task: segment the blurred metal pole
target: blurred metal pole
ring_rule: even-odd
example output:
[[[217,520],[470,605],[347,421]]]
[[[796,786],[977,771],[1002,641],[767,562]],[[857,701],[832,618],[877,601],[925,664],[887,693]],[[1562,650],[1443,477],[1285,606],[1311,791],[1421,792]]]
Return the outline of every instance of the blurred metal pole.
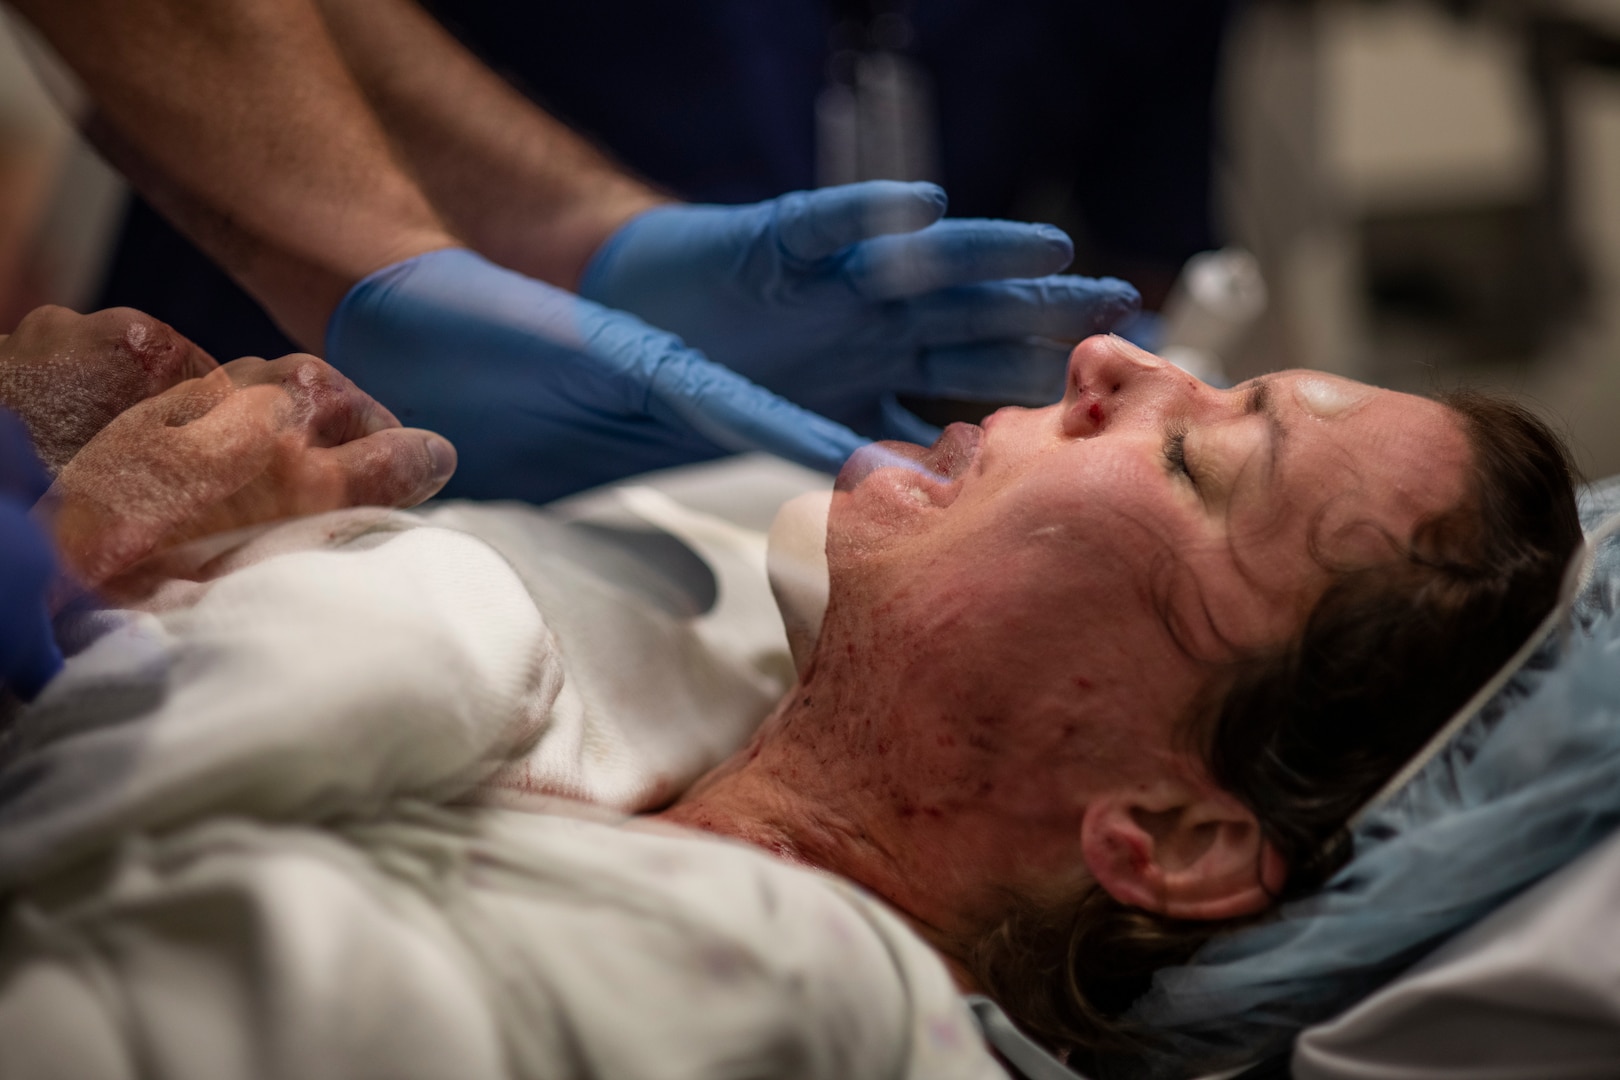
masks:
[[[1582,307],[1591,294],[1590,275],[1574,229],[1572,160],[1568,96],[1568,80],[1594,42],[1588,30],[1558,17],[1531,13],[1524,23],[1526,62],[1542,163],[1542,180],[1534,207],[1536,234],[1542,241],[1536,250],[1543,261],[1537,276],[1543,283],[1543,318],[1549,322],[1559,320]]]
[[[833,5],[835,17],[827,86],[817,100],[817,182],[821,187],[872,179],[939,180],[941,175],[938,152],[938,123],[932,80],[920,64],[905,53],[914,35],[901,3],[896,0],[841,0]]]

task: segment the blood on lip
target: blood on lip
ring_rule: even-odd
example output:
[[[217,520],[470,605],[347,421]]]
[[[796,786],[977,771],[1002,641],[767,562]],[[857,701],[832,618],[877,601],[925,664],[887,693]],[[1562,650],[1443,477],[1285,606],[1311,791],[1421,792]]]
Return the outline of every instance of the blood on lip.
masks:
[[[1093,402],[1089,407],[1087,411],[1088,416],[1095,424],[1102,425],[1104,418],[1104,414],[1099,402]]]
[[[945,428],[941,436],[929,451],[925,459],[935,472],[947,480],[956,480],[963,474],[974,459],[983,437],[983,429],[976,425],[963,423],[952,423]]]

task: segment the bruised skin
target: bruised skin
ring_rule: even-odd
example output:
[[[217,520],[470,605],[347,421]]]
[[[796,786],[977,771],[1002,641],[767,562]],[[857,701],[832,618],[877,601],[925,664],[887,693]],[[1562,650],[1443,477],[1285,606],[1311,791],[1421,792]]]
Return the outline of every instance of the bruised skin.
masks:
[[[1047,409],[1002,409],[979,430],[954,425],[932,450],[891,445],[872,462],[852,461],[835,492],[828,529],[829,603],[820,638],[799,683],[743,752],[704,779],[666,817],[740,838],[854,879],[896,905],[945,953],[1003,918],[1014,898],[1071,896],[1094,881],[1122,901],[1183,918],[1227,918],[1261,909],[1286,875],[1250,813],[1209,780],[1183,723],[1199,700],[1218,693],[1226,662],[1288,641],[1330,579],[1322,561],[1347,567],[1392,560],[1419,520],[1463,501],[1470,455],[1459,421],[1440,404],[1307,373],[1286,373],[1221,392],[1115,338],[1097,337],[1074,350],[1065,398]],[[1337,385],[1353,408],[1326,409],[1320,385],[1301,397],[1291,388],[1303,378]]]
[[[121,412],[186,380],[203,376],[219,365],[205,351],[161,321],[129,308],[108,309],[82,316],[62,307],[44,306],[28,313],[10,336],[0,337],[0,404],[20,415],[42,460],[53,474]]]
[[[119,415],[66,463],[36,513],[49,522],[65,566],[81,583],[100,588],[109,599],[127,599],[136,582],[121,577],[144,558],[193,538],[287,518],[353,506],[411,506],[429,497],[446,483],[456,462],[453,446],[433,433],[401,427],[397,419],[337,371],[314,357],[295,355],[274,361],[241,358],[139,403]]]
[[[171,327],[136,310],[117,308],[84,315],[49,305],[32,311],[10,335],[0,336],[0,404],[18,413],[57,480],[32,513],[49,528],[66,571],[113,601],[127,599],[134,580],[118,580],[142,559],[194,538],[300,515],[360,505],[411,506],[438,491],[456,466],[455,448],[431,432],[402,428],[395,417],[336,370],[313,356],[295,355],[272,361],[244,357],[223,366]]]

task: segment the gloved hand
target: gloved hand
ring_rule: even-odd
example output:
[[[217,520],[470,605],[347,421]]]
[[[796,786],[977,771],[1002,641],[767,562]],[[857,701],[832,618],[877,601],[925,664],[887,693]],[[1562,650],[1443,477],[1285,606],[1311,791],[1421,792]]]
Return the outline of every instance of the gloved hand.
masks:
[[[834,471],[864,441],[844,427],[796,407],[687,348],[672,334],[500,267],[465,249],[442,249],[407,260],[369,275],[345,296],[327,327],[327,359],[409,425],[430,428],[453,441],[461,465],[446,494],[545,501],[642,471],[711,458],[725,452],[760,448],[810,466]]]
[[[63,660],[52,633],[46,598],[55,576],[55,562],[50,542],[29,516],[29,509],[48,487],[50,481],[34,452],[22,424],[10,413],[0,409],[0,685],[29,700],[61,668]]]
[[[1119,280],[1049,275],[1069,264],[1073,248],[1067,236],[1053,227],[991,220],[939,219],[945,208],[945,193],[933,184],[875,181],[788,195],[745,207],[665,205],[631,218],[597,251],[581,280],[581,295],[674,332],[706,355],[779,394],[875,437],[908,436],[885,420],[884,395],[899,394],[1033,405],[1047,404],[1061,396],[1070,342],[1113,327],[1136,311],[1141,300],[1133,287]]]

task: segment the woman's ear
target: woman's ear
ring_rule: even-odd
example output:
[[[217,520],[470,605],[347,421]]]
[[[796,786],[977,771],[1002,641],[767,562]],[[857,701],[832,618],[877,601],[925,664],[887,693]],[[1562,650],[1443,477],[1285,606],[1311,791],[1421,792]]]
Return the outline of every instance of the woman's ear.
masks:
[[[1089,803],[1082,821],[1082,852],[1090,872],[1101,887],[1119,902],[1177,919],[1224,920],[1258,912],[1268,906],[1286,881],[1286,868],[1280,856],[1265,838],[1253,813],[1231,796],[1212,786],[1164,780],[1147,787],[1134,787],[1096,797]]]

